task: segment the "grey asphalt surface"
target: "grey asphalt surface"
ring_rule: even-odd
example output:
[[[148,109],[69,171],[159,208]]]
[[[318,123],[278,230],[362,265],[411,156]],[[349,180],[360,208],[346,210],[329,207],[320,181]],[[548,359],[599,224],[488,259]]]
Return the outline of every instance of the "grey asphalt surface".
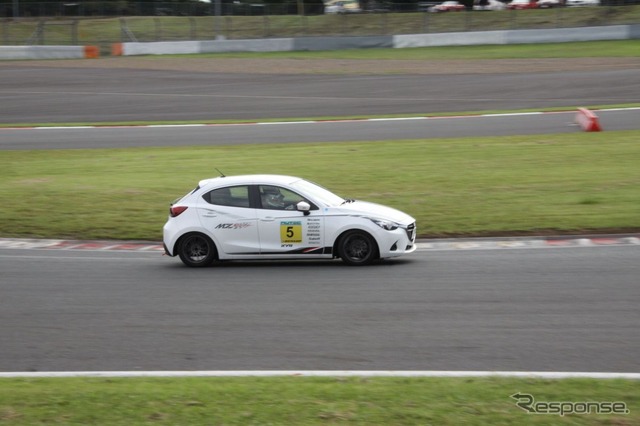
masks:
[[[505,136],[522,134],[577,133],[583,131],[575,123],[576,111],[535,115],[443,118],[420,120],[328,122],[214,126],[200,127],[170,127],[43,129],[0,129],[0,149],[64,149],[175,146],[203,146],[276,143],[358,141],[483,136]],[[640,109],[633,110],[607,111],[597,112],[602,127],[607,130],[633,130],[639,127]]]
[[[440,75],[329,75],[322,74],[296,75],[237,74],[137,69],[81,69],[29,66],[28,61],[17,64],[0,65],[0,123],[127,121],[148,120],[188,120],[257,119],[287,117],[347,116],[361,114],[399,114],[534,108],[574,105],[605,105],[637,102],[640,73],[635,69],[571,72],[559,72],[468,75],[464,74]]]
[[[0,250],[0,371],[235,370],[454,370],[640,372],[638,331],[640,294],[637,277],[640,246],[496,250],[424,251],[369,267],[356,268],[329,261],[290,263],[235,262],[198,270],[184,267],[180,261],[156,253],[25,250]]]

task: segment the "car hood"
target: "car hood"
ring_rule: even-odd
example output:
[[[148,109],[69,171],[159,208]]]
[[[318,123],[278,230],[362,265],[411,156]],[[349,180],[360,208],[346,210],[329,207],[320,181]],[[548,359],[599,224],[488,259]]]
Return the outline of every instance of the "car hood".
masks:
[[[387,220],[395,222],[405,226],[415,222],[414,218],[399,210],[379,204],[362,201],[352,201],[339,206],[327,208],[326,213],[332,215],[343,215],[364,216],[374,218]]]

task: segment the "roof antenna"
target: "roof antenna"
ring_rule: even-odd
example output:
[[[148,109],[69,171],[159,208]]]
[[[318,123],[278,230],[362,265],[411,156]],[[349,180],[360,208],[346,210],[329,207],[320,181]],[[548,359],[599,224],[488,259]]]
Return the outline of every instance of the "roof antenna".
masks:
[[[216,172],[217,170],[220,175],[220,177],[227,177],[217,168],[215,168]]]

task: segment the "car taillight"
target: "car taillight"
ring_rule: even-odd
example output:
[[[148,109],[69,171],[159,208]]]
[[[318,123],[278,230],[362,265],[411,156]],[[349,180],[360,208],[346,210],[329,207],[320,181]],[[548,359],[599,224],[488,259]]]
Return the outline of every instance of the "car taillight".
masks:
[[[171,206],[170,209],[170,216],[172,217],[176,217],[178,216],[186,210],[187,210],[188,207],[184,206]]]

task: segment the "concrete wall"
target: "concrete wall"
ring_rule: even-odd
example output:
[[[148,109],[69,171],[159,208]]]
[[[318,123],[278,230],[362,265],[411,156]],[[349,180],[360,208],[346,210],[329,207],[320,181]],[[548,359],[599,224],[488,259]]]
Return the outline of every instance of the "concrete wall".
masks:
[[[122,55],[126,56],[133,55],[151,55],[174,54],[196,54],[202,52],[201,43],[197,41],[181,41],[179,42],[171,42],[135,43],[122,43]]]
[[[198,42],[121,43],[114,51],[120,51],[122,55],[162,54],[171,53],[209,53],[250,51],[255,52],[286,51],[310,51],[367,48],[398,48],[467,45],[484,45],[565,42],[584,41],[640,39],[640,25],[620,25],[612,26],[531,30],[516,30],[473,32],[454,32],[450,33],[360,37],[312,37],[241,40],[217,40]]]
[[[357,48],[390,48],[394,47],[392,36],[372,36],[368,37],[311,37],[295,38],[292,50],[301,51],[338,50]]]
[[[621,25],[612,26],[534,30],[515,30],[434,34],[394,35],[394,48],[460,45],[484,45],[507,44],[522,44],[587,41],[640,39],[640,25]]]
[[[560,41],[566,42],[583,41],[614,40],[621,40],[630,39],[631,29],[629,25],[619,25],[617,26],[608,26],[589,28],[565,28],[551,29],[543,31],[530,30],[514,31],[509,31],[506,37],[507,44],[538,43],[546,43]]]
[[[0,46],[0,60],[38,59],[71,59],[92,58],[99,57],[98,48],[95,46]]]
[[[219,40],[205,41],[201,42],[201,53],[226,52],[263,52],[286,51],[296,50],[294,47],[294,43],[295,39],[289,38],[276,38],[272,39],[259,39],[237,40]]]
[[[457,32],[437,34],[421,34],[399,35],[393,36],[393,43],[396,48],[431,47],[440,46],[469,45],[485,45],[506,44],[505,35],[506,31],[488,31],[486,32]]]

